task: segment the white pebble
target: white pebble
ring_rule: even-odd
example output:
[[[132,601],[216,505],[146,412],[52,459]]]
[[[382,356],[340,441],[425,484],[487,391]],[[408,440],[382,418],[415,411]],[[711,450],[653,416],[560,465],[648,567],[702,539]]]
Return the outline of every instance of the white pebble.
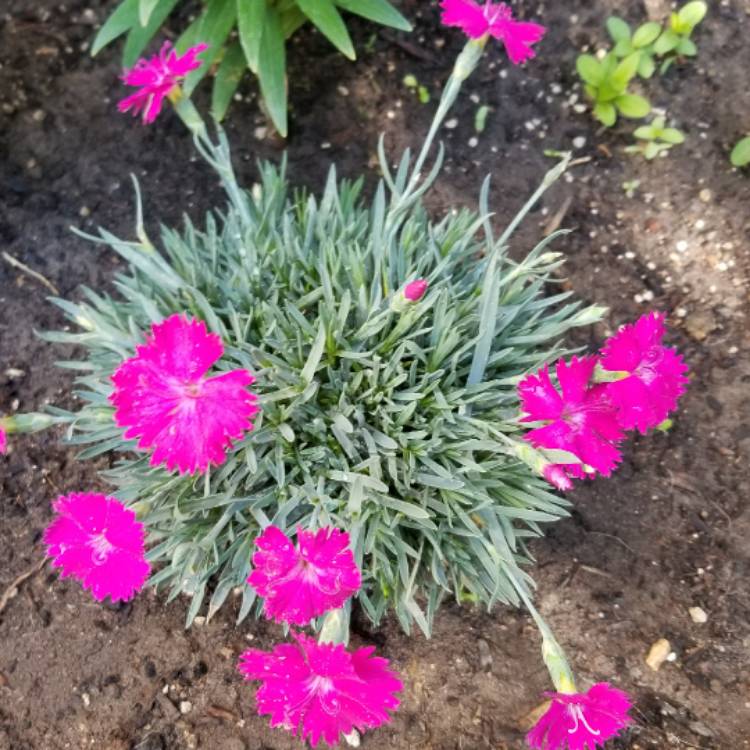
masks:
[[[683,240],[681,240],[676,243],[676,250],[681,253],[683,253],[687,251],[689,246],[687,241]]]

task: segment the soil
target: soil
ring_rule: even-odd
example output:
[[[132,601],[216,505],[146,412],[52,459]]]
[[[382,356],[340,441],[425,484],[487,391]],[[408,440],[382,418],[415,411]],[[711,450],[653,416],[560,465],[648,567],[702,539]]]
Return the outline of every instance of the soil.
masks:
[[[566,284],[585,300],[611,306],[607,322],[581,336],[581,345],[596,345],[617,326],[652,308],[670,312],[671,339],[688,357],[693,380],[671,430],[631,440],[615,477],[582,485],[569,495],[575,510],[535,545],[539,606],[570,655],[582,685],[606,679],[634,694],[636,724],[611,748],[750,748],[750,481],[745,467],[750,457],[748,278],[750,267],[750,176],[730,168],[728,149],[749,128],[750,6],[746,0],[716,1],[696,36],[700,57],[647,84],[646,91],[688,135],[686,144],[652,163],[622,153],[632,140],[630,123],[605,131],[577,106],[583,99],[573,68],[577,51],[604,43],[604,20],[619,3],[612,0],[520,3],[522,14],[550,27],[538,58],[522,69],[510,68],[499,46],[492,49],[457,107],[455,127],[444,131],[448,164],[429,201],[436,212],[458,204],[475,205],[482,177],[492,173],[498,225],[512,216],[552,162],[542,150],[572,148],[583,161],[545,199],[514,240],[514,253],[528,249],[543,228],[559,222],[575,231],[557,246],[567,255]],[[68,228],[104,226],[122,236],[133,235],[134,217],[130,171],[141,180],[152,237],[157,220],[174,225],[185,211],[195,219],[221,199],[214,176],[197,158],[179,121],[168,111],[148,129],[115,112],[121,96],[117,44],[92,60],[87,46],[115,3],[102,0],[3,0],[0,19],[0,251],[0,412],[12,413],[72,402],[70,373],[53,365],[75,353],[40,342],[35,332],[65,326],[43,283],[6,261],[9,255],[45,277],[63,297],[77,297],[80,284],[108,290],[120,264],[113,255],[74,236]],[[0,750],[54,750],[93,747],[109,750],[287,750],[300,744],[255,715],[253,692],[235,672],[236,656],[249,644],[270,649],[283,635],[266,621],[234,626],[236,602],[210,621],[184,631],[185,600],[168,603],[148,592],[125,606],[103,606],[44,566],[21,583],[0,613]],[[432,640],[403,634],[391,619],[377,632],[356,618],[355,643],[375,643],[405,677],[404,703],[389,726],[362,737],[362,747],[442,750],[524,748],[523,731],[548,684],[535,631],[526,615],[501,607],[490,613],[448,605],[440,612]],[[318,190],[333,159],[342,175],[366,174],[373,185],[376,136],[385,129],[391,154],[419,142],[432,113],[402,82],[411,73],[435,96],[461,43],[460,34],[438,28],[436,4],[412,0],[401,5],[418,26],[413,34],[373,33],[372,25],[352,23],[361,58],[351,65],[311,31],[298,34],[291,50],[292,123],[288,149],[290,178]],[[41,532],[50,519],[50,500],[60,492],[102,488],[95,462],[80,463],[54,432],[13,438],[10,453],[0,462],[0,594],[42,560]],[[282,143],[270,134],[249,80],[226,122],[237,166],[245,185],[254,182],[256,157],[279,159]],[[650,646],[665,637],[671,654],[657,672],[644,662]],[[627,16],[637,22],[661,3],[628,3]],[[475,133],[473,119],[479,105],[492,107],[483,133]],[[693,622],[691,607],[703,608],[707,622]],[[639,181],[630,198],[622,184]]]

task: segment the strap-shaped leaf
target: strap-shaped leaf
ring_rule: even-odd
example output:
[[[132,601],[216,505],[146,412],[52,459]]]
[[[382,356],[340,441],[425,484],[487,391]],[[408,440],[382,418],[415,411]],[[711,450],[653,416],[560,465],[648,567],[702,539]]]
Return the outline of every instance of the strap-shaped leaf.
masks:
[[[356,56],[351,39],[342,18],[331,0],[298,0],[299,7],[302,11],[321,32],[325,36],[347,57],[353,60]]]
[[[386,0],[335,0],[337,6],[347,11],[383,25],[406,31],[411,31],[412,27],[408,20]]]
[[[138,20],[130,30],[128,36],[123,53],[123,66],[132,67],[140,56],[157,31],[177,4],[178,0],[158,0],[151,13],[147,24],[142,26]]]
[[[138,22],[138,0],[124,0],[106,21],[97,34],[92,46],[91,54],[94,56],[103,48],[117,38],[131,29]]]
[[[287,133],[287,102],[285,41],[283,36],[278,12],[270,6],[266,13],[261,40],[258,70],[258,75],[262,94],[270,116],[275,126],[281,135],[285,137]]]
[[[228,107],[246,69],[246,60],[240,42],[236,42],[228,47],[216,74],[213,87],[211,111],[213,116],[217,121],[221,121],[225,115]]]
[[[184,92],[189,96],[208,71],[221,52],[236,21],[237,6],[234,0],[212,0],[202,18],[200,27],[197,33],[197,41],[207,44],[209,48],[199,56],[202,63],[200,67],[189,74],[184,82]]]
[[[139,22],[142,27],[147,25],[154,10],[159,0],[139,0]]]
[[[240,41],[249,68],[257,75],[262,34],[265,22],[265,17],[268,6],[266,0],[237,0],[237,22]]]

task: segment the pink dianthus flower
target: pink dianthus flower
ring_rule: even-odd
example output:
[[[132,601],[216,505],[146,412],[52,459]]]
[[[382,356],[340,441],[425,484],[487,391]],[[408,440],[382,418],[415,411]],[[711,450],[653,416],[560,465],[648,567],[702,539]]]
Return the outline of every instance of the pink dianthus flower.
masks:
[[[349,545],[350,541],[348,533],[331,527],[320,528],[317,532],[302,530],[297,531],[297,548],[278,527],[270,526],[256,539],[257,550],[253,557],[254,569],[247,580],[259,595],[265,598],[264,611],[269,618],[297,625],[307,625],[311,619],[331,610],[339,608],[361,587],[361,576]]]
[[[337,744],[341,733],[348,734],[355,728],[362,730],[377,727],[391,720],[388,712],[397,709],[400,702],[395,694],[404,688],[396,673],[390,669],[387,659],[371,656],[375,647],[365,647],[349,653],[341,644],[320,644],[301,633],[292,633],[297,643],[277,645],[271,653],[250,649],[242,654],[238,667],[247,680],[262,680],[256,696],[258,714],[270,714],[270,726],[283,728],[303,740],[309,739],[314,748],[321,738],[330,745]]]
[[[119,426],[127,428],[124,438],[140,438],[137,447],[141,450],[155,449],[151,458],[151,465],[165,464],[170,471],[176,468],[182,473],[205,472],[210,464],[219,465],[225,460],[227,450],[248,431],[253,429],[251,418],[258,412],[257,397],[246,388],[254,382],[254,378],[247,370],[237,369],[207,378],[205,373],[223,354],[224,348],[220,336],[208,332],[204,322],[176,314],[153,326],[145,345],[137,346],[135,356],[123,362],[111,377],[115,387],[110,399],[116,408],[114,419]]]
[[[573,357],[568,364],[560,359],[555,366],[560,388],[559,392],[552,384],[547,366],[523,379],[518,387],[523,411],[527,414],[521,422],[546,422],[544,426],[532,430],[523,437],[535,447],[568,451],[605,477],[612,473],[621,456],[617,444],[624,436],[617,420],[616,413],[603,386],[590,384],[596,361],[594,357]],[[584,477],[584,470],[578,465],[557,465],[568,475]]]
[[[592,750],[603,745],[623,729],[633,723],[628,713],[632,707],[632,702],[627,694],[604,683],[597,683],[585,693],[549,693],[545,695],[553,700],[551,706],[527,735],[527,741],[532,749],[539,750]]]
[[[132,68],[124,72],[120,79],[127,85],[140,88],[137,92],[119,102],[118,108],[123,113],[132,109],[134,117],[141,113],[144,124],[152,123],[160,113],[164,98],[192,71],[200,67],[202,61],[196,60],[197,56],[209,47],[205,44],[199,44],[190,48],[181,57],[172,47],[171,42],[167,41],[163,45],[159,53],[147,59],[141,57]]]
[[[60,578],[75,577],[99,602],[110,596],[113,601],[128,601],[143,586],[148,576],[150,567],[144,556],[144,529],[133,511],[124,507],[118,499],[101,494],[74,493],[59,497],[52,505],[58,516],[44,532],[44,542],[48,548],[48,555],[53,558],[52,566],[63,569]]]
[[[469,38],[478,39],[488,34],[498,40],[502,41],[512,63],[518,64],[535,56],[532,45],[540,41],[546,32],[546,28],[536,23],[520,22],[513,19],[510,7],[504,3],[488,0],[483,5],[473,0],[442,0],[441,5],[443,10],[442,21],[443,25],[459,27]]]
[[[681,356],[674,349],[663,346],[662,341],[665,333],[664,316],[655,312],[642,317],[633,324],[623,326],[619,332],[605,342],[600,361],[603,370],[628,372],[628,376],[621,380],[606,384],[607,394],[618,410],[618,418],[623,428],[629,429],[637,428],[642,434],[663,422],[676,407],[688,381],[684,374],[689,370]]]

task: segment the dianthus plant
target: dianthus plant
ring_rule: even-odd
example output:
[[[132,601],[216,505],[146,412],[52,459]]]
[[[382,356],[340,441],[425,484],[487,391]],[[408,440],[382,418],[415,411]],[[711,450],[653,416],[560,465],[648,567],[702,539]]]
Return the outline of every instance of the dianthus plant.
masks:
[[[432,140],[461,85],[481,57],[483,42],[470,42],[458,61],[425,146],[414,161],[407,152],[393,174],[380,142],[382,179],[370,201],[363,196],[363,181],[339,181],[333,169],[321,198],[289,188],[283,168],[262,164],[260,187],[248,193],[236,184],[223,134],[212,143],[187,100],[177,105],[195,130],[197,147],[221,175],[230,204],[210,214],[201,230],[188,221],[182,230],[162,227],[159,252],[144,234],[139,218],[137,241],[120,240],[102,229],[99,238],[127,261],[129,269],[115,278],[116,296],[83,289],[84,302],[57,301],[81,331],[46,334],[50,340],[81,345],[86,359],[62,364],[80,372],[77,391],[82,403],[78,412],[56,411],[56,416],[69,422],[69,442],[85,446],[81,459],[113,452],[115,464],[103,474],[147,529],[155,585],[192,596],[189,623],[207,598],[212,616],[235,588],[242,591],[241,619],[251,611],[257,594],[247,582],[256,537],[271,523],[288,533],[334,525],[348,531],[363,580],[358,602],[375,623],[391,607],[407,631],[415,621],[428,634],[435,611],[444,596],[486,604],[519,601],[507,570],[530,562],[526,543],[565,512],[566,503],[529,464],[571,463],[560,451],[538,451],[523,442],[516,387],[522,375],[564,354],[563,336],[570,328],[594,323],[603,312],[570,299],[570,292],[546,293],[562,260],[551,248],[560,233],[548,237],[518,261],[507,254],[513,230],[564,167],[556,168],[505,231],[496,237],[490,218],[488,183],[482,189],[479,213],[459,210],[433,221],[420,200],[438,174],[441,159],[423,176]],[[149,363],[128,365],[167,333],[164,321],[177,314],[204,322],[207,333],[223,344],[199,375],[218,359],[205,384],[238,371],[253,373],[259,409],[251,432],[238,429],[226,445],[226,460],[192,465],[144,454],[169,416],[141,399],[128,407],[118,394],[122,381],[148,377],[164,389]],[[132,425],[132,411],[157,422],[140,430]],[[189,428],[198,432],[214,429],[199,418]]]

